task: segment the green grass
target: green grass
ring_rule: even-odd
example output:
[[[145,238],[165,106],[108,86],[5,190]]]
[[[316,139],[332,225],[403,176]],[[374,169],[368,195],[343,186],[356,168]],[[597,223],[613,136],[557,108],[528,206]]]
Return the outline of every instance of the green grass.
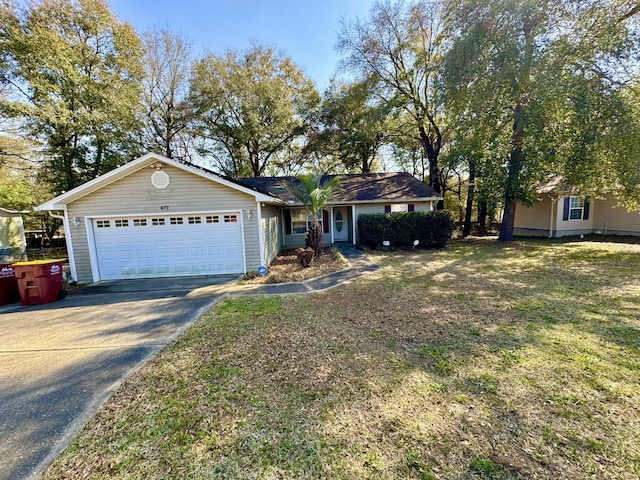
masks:
[[[460,241],[441,251],[374,254],[383,268],[376,274],[323,294],[303,296],[238,298],[225,301],[197,322],[183,337],[125,383],[58,461],[46,472],[44,478],[345,479],[636,479],[640,470],[640,244],[535,240],[504,245],[489,241]]]

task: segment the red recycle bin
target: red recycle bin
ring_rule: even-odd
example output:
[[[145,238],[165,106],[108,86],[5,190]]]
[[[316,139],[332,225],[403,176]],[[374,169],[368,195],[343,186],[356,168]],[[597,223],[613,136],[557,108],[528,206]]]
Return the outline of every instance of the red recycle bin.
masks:
[[[63,260],[45,260],[41,261],[20,262],[13,264],[18,285],[20,300],[22,305],[44,304],[54,302],[60,298],[63,287],[63,267],[62,269]]]
[[[15,275],[13,267],[7,264],[0,264],[0,305],[5,305],[17,302],[19,298],[18,284]]]

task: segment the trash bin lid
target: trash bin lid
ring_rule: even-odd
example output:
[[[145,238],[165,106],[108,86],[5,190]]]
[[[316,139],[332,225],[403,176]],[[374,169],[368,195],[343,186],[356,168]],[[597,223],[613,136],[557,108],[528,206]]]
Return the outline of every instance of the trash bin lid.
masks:
[[[53,259],[51,260],[37,260],[21,262],[16,262],[11,265],[14,266],[22,266],[41,265],[45,265],[55,263],[62,263],[66,262],[66,259]]]

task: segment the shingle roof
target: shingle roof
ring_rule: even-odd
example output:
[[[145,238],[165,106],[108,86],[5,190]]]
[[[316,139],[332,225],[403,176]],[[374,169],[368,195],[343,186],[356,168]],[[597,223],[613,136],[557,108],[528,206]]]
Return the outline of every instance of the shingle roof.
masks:
[[[545,182],[540,183],[536,188],[536,192],[539,194],[566,194],[577,193],[578,190],[564,181],[563,177],[557,176],[550,179]]]
[[[340,190],[336,194],[329,204],[415,201],[419,200],[438,200],[442,198],[436,191],[424,183],[418,180],[409,173],[399,172],[397,173],[385,173],[351,174],[341,176]],[[301,203],[288,191],[288,185],[296,181],[295,177],[256,177],[254,178],[239,178],[234,180],[245,186],[264,193],[273,195],[290,204],[297,204]],[[330,179],[335,175],[326,175]]]

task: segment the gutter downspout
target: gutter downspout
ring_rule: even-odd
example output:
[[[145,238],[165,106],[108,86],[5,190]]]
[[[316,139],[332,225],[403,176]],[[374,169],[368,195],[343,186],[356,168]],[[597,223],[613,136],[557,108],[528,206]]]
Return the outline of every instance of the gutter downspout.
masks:
[[[266,231],[262,227],[262,210],[260,201],[256,201],[258,230],[259,237],[260,259],[260,266],[266,266],[265,259],[265,248],[267,239],[266,238]]]
[[[48,213],[52,218],[56,218],[62,220],[65,234],[65,240],[70,268],[70,271],[73,281],[77,282],[78,280],[72,243],[67,210],[65,205],[64,216],[54,214],[50,210]]]

